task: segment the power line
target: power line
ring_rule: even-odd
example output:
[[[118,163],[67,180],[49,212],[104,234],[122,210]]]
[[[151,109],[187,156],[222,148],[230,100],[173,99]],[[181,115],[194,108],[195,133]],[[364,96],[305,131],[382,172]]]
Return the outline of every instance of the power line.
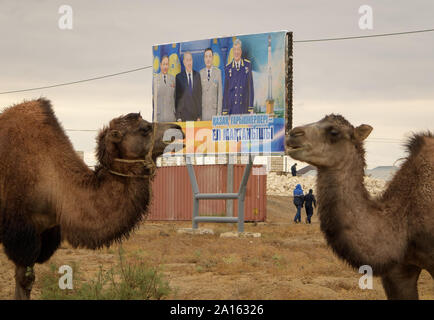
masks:
[[[369,140],[373,140],[374,141],[378,140],[383,141],[387,141],[398,142],[402,141],[402,139],[394,138],[383,138],[377,137],[379,138],[369,138]]]
[[[434,29],[424,29],[420,30],[408,31],[401,32],[389,33],[360,36],[354,36],[342,37],[330,38],[316,39],[300,40],[292,41],[295,43],[319,42],[326,41],[348,40],[355,39],[369,38],[378,37],[394,36],[419,33],[433,32],[434,30]]]
[[[57,87],[64,86],[86,82],[112,77],[124,74],[131,73],[146,69],[152,68],[152,66],[145,66],[138,68],[129,70],[111,74],[94,77],[81,80],[68,82],[57,84],[39,87],[24,89],[1,92],[0,91],[0,95],[14,93],[26,92]],[[292,42],[296,43],[322,42],[331,41],[346,40],[368,38],[379,37],[394,36],[411,34],[420,33],[433,32],[434,29],[423,29],[421,30],[407,31],[401,32],[389,33],[368,35],[362,36],[350,36],[346,37],[326,38],[318,39],[296,40]]]
[[[366,142],[371,143],[379,143],[394,144],[399,144],[403,141],[382,141],[376,140],[378,141],[372,140],[368,140],[370,139],[366,140]]]
[[[96,80],[112,77],[120,75],[134,72],[146,69],[152,68],[152,66],[146,66],[138,68],[129,70],[111,74],[100,76],[95,77],[81,80],[63,83],[45,86],[33,88],[17,90],[10,91],[4,92],[0,92],[0,94],[6,94],[22,92],[38,90],[63,86],[81,83]]]

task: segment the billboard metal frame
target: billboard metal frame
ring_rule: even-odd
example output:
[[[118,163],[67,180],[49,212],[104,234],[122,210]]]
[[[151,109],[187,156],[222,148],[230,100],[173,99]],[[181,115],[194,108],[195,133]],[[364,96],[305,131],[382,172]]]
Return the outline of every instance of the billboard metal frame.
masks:
[[[246,192],[246,188],[253,164],[254,156],[249,156],[249,161],[244,170],[243,176],[239,188],[238,193],[200,193],[192,162],[191,156],[186,158],[187,167],[192,187],[193,195],[193,206],[192,229],[198,229],[198,222],[238,223],[238,233],[244,232],[244,203]],[[232,200],[234,199],[238,200],[238,217],[221,217],[199,216],[199,200],[209,200],[214,199]]]
[[[286,32],[286,51],[287,49],[286,56],[286,81],[285,79],[286,85],[286,104],[287,106],[285,118],[286,122],[285,131],[285,136],[292,129],[293,121],[293,32]],[[286,145],[284,145],[285,149],[286,151]]]

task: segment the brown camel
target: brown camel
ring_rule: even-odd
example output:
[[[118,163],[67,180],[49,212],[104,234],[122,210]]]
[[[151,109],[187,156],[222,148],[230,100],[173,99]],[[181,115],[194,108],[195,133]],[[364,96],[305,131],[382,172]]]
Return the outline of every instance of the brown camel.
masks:
[[[77,155],[70,141],[56,117],[48,100],[39,99],[22,103],[5,109],[0,115],[0,241],[8,258],[14,262],[16,283],[15,292],[15,299],[29,299],[35,277],[33,267],[35,263],[42,263],[48,260],[58,248],[61,240],[65,239],[74,247],[97,249],[128,237],[130,233],[141,219],[145,217],[151,195],[150,183],[155,167],[155,160],[162,153],[169,142],[163,142],[163,135],[166,129],[180,130],[179,126],[172,124],[153,124],[146,121],[137,113],[133,113],[113,119],[110,124],[99,132],[97,139],[97,156],[99,163],[93,172]]]
[[[317,181],[320,225],[328,243],[337,255],[355,268],[365,265],[371,266],[374,275],[380,276],[388,299],[418,299],[417,281],[422,269],[427,270],[434,279],[434,136],[429,132],[414,135],[407,144],[408,156],[384,193],[376,199],[371,198],[364,186],[365,153],[363,143],[372,130],[371,126],[363,124],[355,128],[340,115],[329,115],[318,122],[294,128],[290,131],[286,142],[289,155],[293,158],[316,166],[318,170]]]

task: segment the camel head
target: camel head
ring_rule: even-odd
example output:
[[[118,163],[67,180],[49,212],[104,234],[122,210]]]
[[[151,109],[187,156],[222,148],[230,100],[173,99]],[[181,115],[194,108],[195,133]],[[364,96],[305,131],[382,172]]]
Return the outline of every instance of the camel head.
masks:
[[[111,167],[113,159],[117,158],[133,160],[140,159],[145,159],[152,145],[154,139],[154,143],[152,153],[152,159],[155,161],[158,156],[162,155],[168,144],[174,142],[176,136],[180,139],[184,137],[180,126],[170,123],[151,123],[143,119],[139,113],[131,113],[124,116],[121,116],[110,121],[109,126],[102,129],[97,138],[97,156],[100,163],[104,166]]]
[[[286,139],[287,153],[294,159],[306,162],[317,167],[339,167],[340,164],[347,162],[355,156],[364,156],[363,146],[363,142],[369,135],[373,128],[369,125],[363,124],[355,128],[346,119],[340,115],[331,114],[317,122],[293,128]]]

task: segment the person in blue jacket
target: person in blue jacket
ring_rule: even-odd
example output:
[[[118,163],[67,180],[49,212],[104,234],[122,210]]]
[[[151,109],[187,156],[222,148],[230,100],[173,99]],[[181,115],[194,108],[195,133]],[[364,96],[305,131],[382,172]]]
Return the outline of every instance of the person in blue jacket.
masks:
[[[293,202],[297,209],[297,212],[294,218],[294,222],[296,223],[300,223],[301,221],[301,209],[303,206],[304,200],[304,196],[302,188],[300,184],[297,184],[296,187],[293,192]]]

